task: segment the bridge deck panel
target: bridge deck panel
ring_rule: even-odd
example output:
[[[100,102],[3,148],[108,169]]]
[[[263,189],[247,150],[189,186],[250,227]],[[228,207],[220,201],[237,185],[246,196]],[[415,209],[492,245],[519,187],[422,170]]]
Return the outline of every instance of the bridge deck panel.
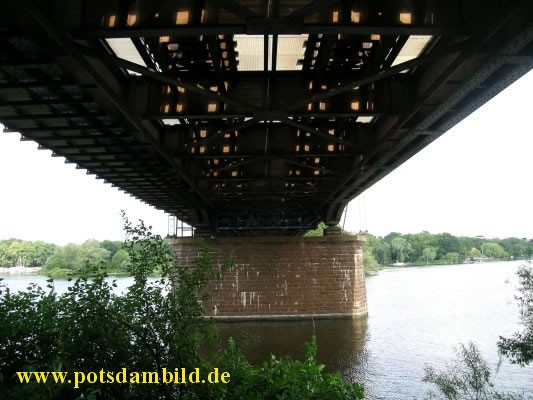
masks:
[[[9,131],[19,131],[25,140],[33,140],[67,161],[211,234],[225,236],[237,234],[230,229],[219,229],[223,221],[233,221],[235,214],[255,217],[255,224],[239,230],[239,235],[270,235],[261,225],[277,219],[283,235],[298,235],[321,220],[329,224],[338,223],[346,204],[529,70],[533,64],[533,2],[485,1],[482,11],[472,2],[413,2],[407,7],[396,2],[348,1],[343,8],[336,2],[280,1],[276,7],[267,9],[260,0],[208,2],[203,9],[166,0],[133,3],[129,9],[117,9],[114,2],[91,2],[83,9],[81,0],[59,0],[56,7],[45,7],[46,1],[10,1],[0,3],[0,14],[10,16],[0,21],[0,120]],[[245,66],[253,51],[258,52],[258,70]],[[242,45],[256,33],[261,51]],[[298,225],[283,223],[287,212],[297,215]]]

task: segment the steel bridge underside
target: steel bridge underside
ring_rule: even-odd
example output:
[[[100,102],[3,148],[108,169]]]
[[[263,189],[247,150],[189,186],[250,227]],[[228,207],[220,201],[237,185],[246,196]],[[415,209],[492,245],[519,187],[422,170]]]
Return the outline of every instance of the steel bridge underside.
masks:
[[[346,204],[530,70],[533,64],[533,1],[341,0],[247,0],[129,1],[56,0],[52,1],[10,0],[0,2],[0,121],[8,131],[20,132],[23,140],[31,140],[108,183],[214,236],[299,235],[323,220],[330,226],[338,223]]]

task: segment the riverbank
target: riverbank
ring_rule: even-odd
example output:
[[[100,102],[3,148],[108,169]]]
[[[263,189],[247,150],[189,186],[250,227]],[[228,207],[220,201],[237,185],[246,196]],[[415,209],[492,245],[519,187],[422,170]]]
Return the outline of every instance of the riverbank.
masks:
[[[471,265],[484,264],[495,263],[516,262],[520,262],[527,263],[532,261],[527,259],[511,260],[505,260],[490,258],[485,258],[479,260],[475,262],[470,262],[456,263],[450,262],[446,263],[441,260],[429,262],[421,261],[411,262],[395,264],[389,264],[384,266],[380,266],[378,270],[389,269],[399,269],[415,267],[436,267],[443,266],[466,265]]]
[[[43,267],[10,267],[8,268],[4,267],[0,267],[0,274],[6,274],[10,275],[15,274],[38,274],[42,268]]]

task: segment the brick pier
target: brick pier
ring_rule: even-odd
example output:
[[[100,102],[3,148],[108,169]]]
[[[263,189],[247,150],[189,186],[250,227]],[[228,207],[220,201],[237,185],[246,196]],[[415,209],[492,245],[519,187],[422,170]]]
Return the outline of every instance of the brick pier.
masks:
[[[212,284],[210,289],[214,296],[205,306],[206,313],[221,319],[266,319],[349,318],[367,314],[367,304],[362,249],[362,238],[358,236],[325,236],[323,237],[289,237],[225,238],[206,239],[188,238],[171,239],[171,243],[182,267],[189,267],[198,255],[200,242],[206,243],[215,264],[222,264],[225,259],[233,254],[235,266],[227,272],[221,281]]]

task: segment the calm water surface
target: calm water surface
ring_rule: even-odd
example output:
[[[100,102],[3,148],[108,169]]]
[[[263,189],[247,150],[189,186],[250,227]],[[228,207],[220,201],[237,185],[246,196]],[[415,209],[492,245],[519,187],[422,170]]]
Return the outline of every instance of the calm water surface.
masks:
[[[35,274],[0,274],[0,279],[2,279],[12,291],[25,291],[30,285],[35,283],[44,288],[48,285],[47,278],[46,276]],[[109,277],[105,280],[110,281],[116,280],[117,284],[116,291],[121,292],[125,291],[129,286],[133,284],[133,278],[131,277],[119,276],[121,277]],[[57,293],[61,294],[67,291],[68,287],[72,285],[73,282],[65,279],[55,279],[53,285]],[[147,278],[150,280],[154,280],[157,278]]]
[[[428,388],[422,381],[424,365],[430,363],[438,368],[453,357],[453,348],[460,343],[475,342],[492,367],[496,369],[498,359],[496,343],[500,335],[510,335],[520,327],[517,303],[514,297],[517,285],[516,271],[521,262],[411,268],[387,270],[367,279],[369,317],[355,320],[225,323],[217,325],[223,340],[231,336],[247,346],[247,353],[254,362],[263,362],[270,353],[300,358],[303,354],[303,342],[316,335],[318,345],[317,358],[331,370],[341,370],[351,381],[364,383],[367,399],[385,399],[389,400],[424,398]],[[502,389],[522,392],[533,397],[533,367],[520,368],[503,361],[495,380]],[[4,276],[12,289],[24,290],[32,280],[45,285],[45,277],[34,276]],[[132,283],[131,278],[118,278],[120,291]],[[63,292],[68,286],[68,281],[56,281],[56,290]]]
[[[298,357],[303,355],[302,342],[316,334],[318,346],[317,358],[332,370],[340,370],[353,381],[364,383],[367,398],[389,400],[424,398],[429,387],[421,381],[424,374],[424,365],[430,363],[438,368],[453,357],[453,348],[460,343],[475,342],[492,367],[496,369],[498,362],[496,343],[500,335],[510,335],[520,327],[517,303],[514,298],[518,281],[515,273],[521,262],[506,262],[465,265],[410,268],[387,270],[367,279],[367,287],[369,314],[367,318],[356,320],[289,322],[274,322],[219,324],[219,329],[223,336],[244,337],[243,342],[250,343],[249,354],[255,361],[264,360],[270,352]],[[495,380],[500,388],[521,392],[533,396],[533,367],[520,368],[503,361]]]

